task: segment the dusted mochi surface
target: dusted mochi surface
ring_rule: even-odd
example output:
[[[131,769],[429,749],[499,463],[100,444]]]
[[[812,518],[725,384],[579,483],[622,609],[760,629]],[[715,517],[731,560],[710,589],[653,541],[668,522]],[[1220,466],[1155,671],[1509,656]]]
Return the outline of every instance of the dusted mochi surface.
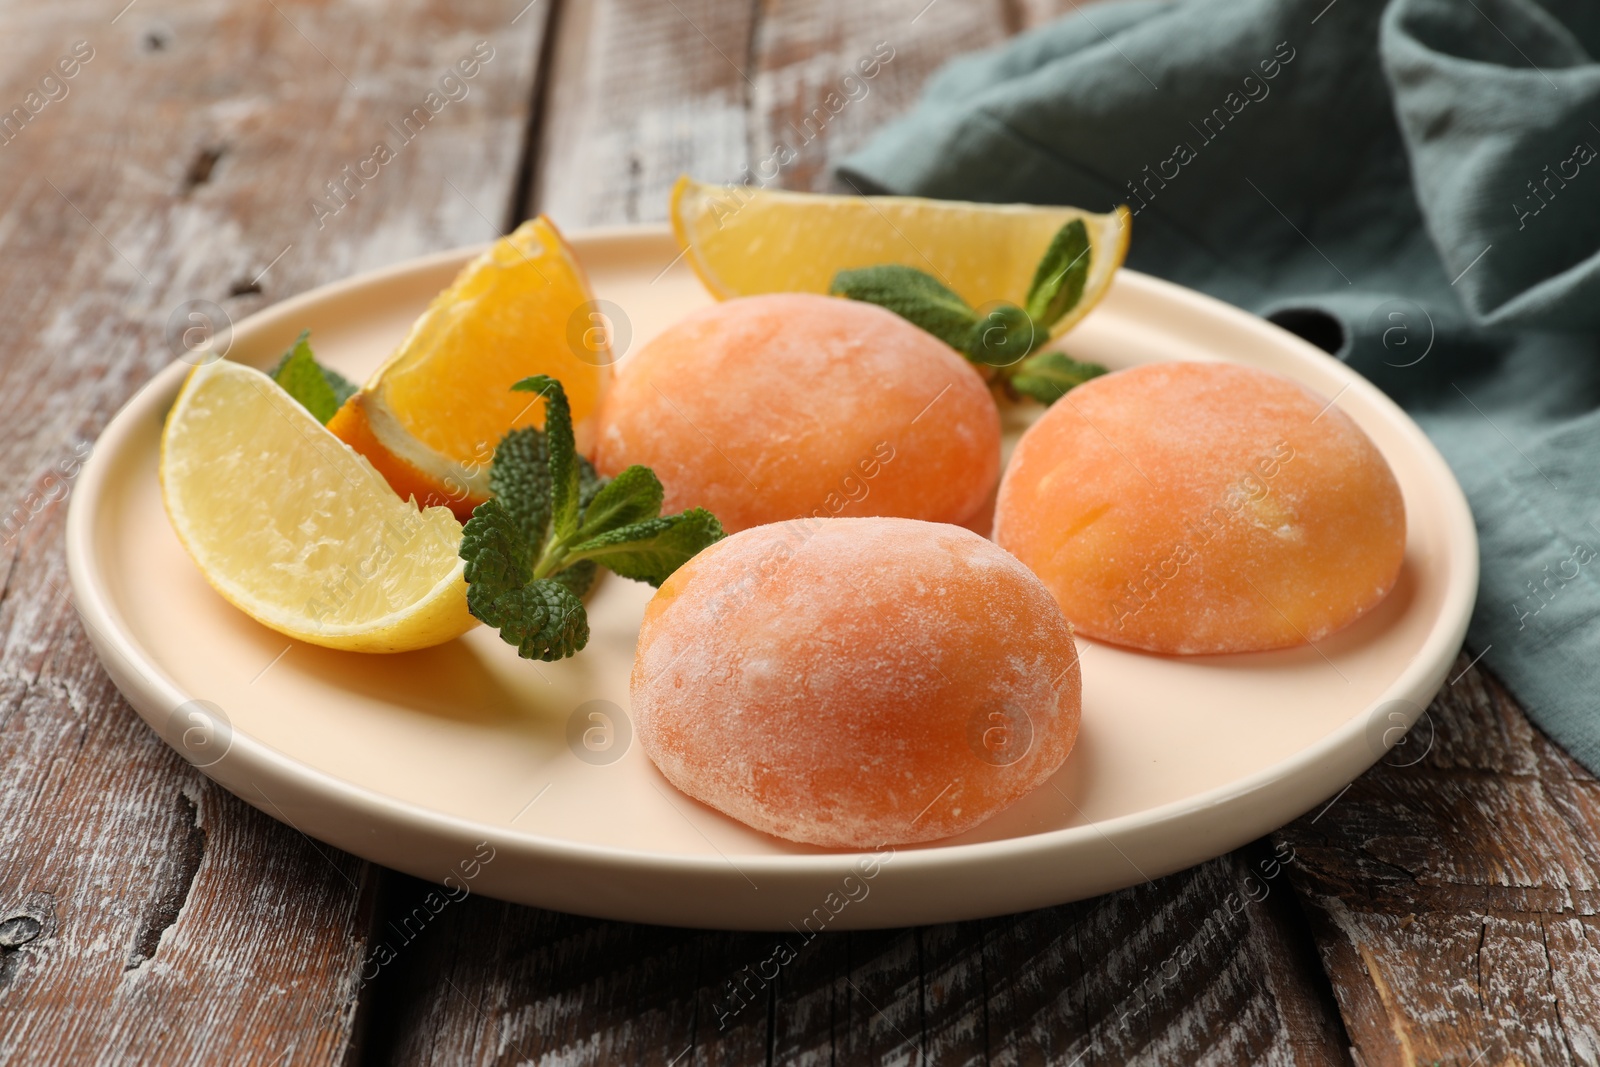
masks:
[[[1059,768],[1076,742],[1081,710],[1081,679],[1071,630],[1043,584],[1016,559],[979,535],[958,527],[897,518],[795,520],[746,530],[709,547],[672,575],[647,606],[630,685],[638,738],[655,765],[678,789],[740,821],[778,837],[824,846],[862,848],[939,839],[971,829],[1041,784]]]
[[[734,299],[689,314],[628,359],[601,407],[594,465],[608,477],[635,463],[653,468],[666,489],[665,513],[700,505],[714,512],[729,532],[798,517],[890,515],[962,523],[986,503],[1000,473],[999,415],[981,375],[949,346],[892,313],[870,304],[811,294],[775,294]]]
[[[1334,403],[1277,374],[1228,363],[1168,362],[1141,366],[1094,379],[1055,404],[1021,438],[1000,487],[994,538],[1042,578],[1080,634],[1154,652],[1188,654],[1264,651],[1316,641],[1353,622],[1380,602],[1396,582],[1407,540],[1404,505],[1395,476],[1373,442]]]

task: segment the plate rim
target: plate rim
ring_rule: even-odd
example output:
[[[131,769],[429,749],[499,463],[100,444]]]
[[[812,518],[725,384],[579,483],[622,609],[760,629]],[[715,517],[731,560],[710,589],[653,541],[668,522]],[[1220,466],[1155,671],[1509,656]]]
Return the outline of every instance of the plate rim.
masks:
[[[895,868],[901,876],[931,876],[985,861],[1057,857],[1099,837],[1111,844],[1233,805],[1323,765],[1351,769],[1350,779],[1382,759],[1364,739],[1374,709],[1401,698],[1425,707],[1439,689],[1463,642],[1476,599],[1479,567],[1476,526],[1462,488],[1435,445],[1400,406],[1352,368],[1295,335],[1251,313],[1191,289],[1124,267],[1117,280],[1197,313],[1300,350],[1384,412],[1435,475],[1448,512],[1443,518],[1447,542],[1460,556],[1460,564],[1449,569],[1436,619],[1416,656],[1366,708],[1314,742],[1269,765],[1211,789],[1113,818],[999,840],[952,845],[933,843],[894,849]],[[256,776],[290,785],[370,820],[399,823],[409,830],[457,839],[488,840],[518,849],[530,859],[590,866],[600,875],[671,871],[686,875],[727,876],[729,859],[715,855],[688,855],[574,841],[441,812],[320,770],[234,727],[229,748],[220,763],[196,769],[278,821],[293,823],[232,786],[212,770],[229,762],[227,778]],[[68,569],[74,601],[95,651],[120,692],[165,742],[162,724],[142,704],[172,709],[192,699],[136,641],[115,610],[114,592],[95,561],[95,525],[106,496],[108,474],[161,397],[175,394],[192,365],[176,359],[142,385],[104,426],[69,498],[65,537]],[[404,276],[462,262],[489,246],[485,242],[412,258],[317,287],[262,308],[240,320],[233,330],[268,328],[306,306]],[[832,850],[792,855],[741,855],[738,869],[769,876],[805,875],[841,877],[871,851]],[[575,246],[672,238],[666,224],[595,227],[567,235]],[[1159,872],[1165,874],[1203,860],[1186,859]],[[359,846],[329,842],[370,859]]]

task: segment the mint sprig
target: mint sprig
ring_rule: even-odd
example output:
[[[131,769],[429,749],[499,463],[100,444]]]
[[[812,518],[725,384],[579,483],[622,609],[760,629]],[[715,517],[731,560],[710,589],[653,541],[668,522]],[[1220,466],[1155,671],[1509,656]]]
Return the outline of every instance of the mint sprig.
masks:
[[[1016,393],[1030,397],[1048,406],[1077,386],[1107,372],[1105,366],[1077,361],[1059,351],[1045,351],[1030,357],[1017,367],[1016,373],[1009,379],[1008,385]]]
[[[1067,223],[1057,232],[1037,266],[1030,289],[1021,305],[1003,302],[990,305],[981,313],[935,277],[910,266],[882,265],[837,272],[829,293],[882,306],[944,341],[974,363],[986,368],[1015,394],[1029,396],[1048,405],[1077,384],[1107,370],[1096,364],[1080,363],[1056,352],[1028,358],[1049,339],[1050,329],[1080,303],[1093,255],[1085,224],[1081,219]]]
[[[491,498],[476,508],[464,529],[460,553],[465,562],[469,611],[492,627],[525,658],[552,661],[572,655],[586,646],[590,633],[582,600],[603,566],[621,576],[658,586],[689,558],[724,536],[719,520],[702,508],[662,517],[663,487],[649,467],[631,466],[610,480],[602,479],[576,451],[569,405],[560,382],[545,375],[522,379],[511,388],[540,394],[545,400],[545,429],[527,428],[511,431],[498,443],[490,473]]]
[[[309,343],[309,330],[305,330],[284,354],[270,375],[274,381],[325,425],[344,402],[357,391],[357,387],[338,373],[320,365],[315,358]]]

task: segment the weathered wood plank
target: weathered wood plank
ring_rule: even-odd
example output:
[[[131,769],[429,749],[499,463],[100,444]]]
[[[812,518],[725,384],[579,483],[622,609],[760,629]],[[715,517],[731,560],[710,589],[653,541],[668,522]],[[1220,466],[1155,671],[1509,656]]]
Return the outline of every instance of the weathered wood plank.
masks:
[[[884,0],[874,3],[813,3],[779,0],[769,4],[758,29],[751,123],[760,163],[773,160],[776,180],[760,182],[794,189],[850,192],[830,181],[829,164],[863,143],[880,126],[910,109],[929,74],[954,54],[1003,42],[1010,31],[1005,5],[998,0],[982,3],[931,3],[927,0]]]
[[[828,164],[864,141],[877,127],[911,107],[927,75],[954,53],[1003,41],[1012,23],[1002,2],[929,5],[925,0],[896,0],[867,4],[687,0],[670,4],[626,0],[563,3],[549,71],[549,87],[533,201],[526,212],[545,211],[566,227],[664,220],[671,184],[686,170],[703,179],[806,189],[826,189]]]
[[[952,3],[941,0],[880,0],[871,4],[820,3],[774,0],[768,3],[757,27],[750,122],[759,178],[766,179],[758,165],[770,159],[780,163],[775,179],[760,182],[792,189],[851,192],[830,174],[831,165],[867,141],[882,125],[910,110],[920,96],[927,78],[956,54],[999,45],[1016,32],[1093,5],[1100,0],[1010,0]]]
[[[533,201],[525,213],[546,212],[562,227],[572,228],[666,219],[669,189],[680,173],[690,171],[707,180],[734,181],[753,160],[745,116],[753,87],[751,46],[760,4],[754,0],[570,0],[560,5],[552,47]]]
[[[1086,902],[993,921],[818,936],[683,931],[588,920],[472,898],[450,906],[409,946],[404,976],[384,997],[383,1015],[400,1022],[382,1059],[405,1064],[489,1064],[503,1062],[619,1063],[1194,1063],[1341,1064],[1343,1037],[1320,988],[1315,958],[1297,928],[1283,867],[1264,844],[1168,878]]]
[[[396,1024],[373,1050],[373,1062],[454,1065],[524,1062],[687,1064],[693,1062],[745,1063],[765,1060],[767,1007],[763,1001],[731,1016],[720,1031],[713,1010],[720,992],[713,986],[720,976],[733,976],[738,965],[761,944],[761,935],[699,932],[595,921],[473,897],[451,905],[408,947],[403,969],[383,992],[381,1013]],[[412,900],[429,890],[423,884],[408,880]]]
[[[98,666],[68,600],[61,542],[64,500],[88,442],[131,392],[175,355],[164,335],[169,314],[186,300],[205,299],[235,317],[312,285],[414,254],[487,237],[516,187],[543,13],[510,24],[519,4],[467,11],[437,0],[408,0],[380,9],[290,2],[240,6],[209,0],[130,5],[119,1],[0,9],[0,112],[14,117],[0,136],[0,291],[6,295],[7,328],[0,340],[0,391],[13,415],[0,424],[0,501],[6,501],[0,624],[0,1062],[334,1063],[354,1053],[359,989],[376,873],[227,796],[162,744],[122,702]],[[439,86],[446,69],[476,57],[475,77]],[[415,137],[404,141],[390,127],[421,106]],[[359,173],[378,141],[390,142],[393,158]]]
[[[1029,914],[1013,924],[999,919],[1008,951],[996,954],[989,970],[1001,983],[990,1003],[990,1027],[1007,1018],[1012,1055],[1017,1062],[1069,1062],[1081,1054],[1085,1063],[1166,1062],[1342,1063],[1335,1022],[1316,988],[1315,966],[1306,947],[1296,940],[1286,887],[1272,855],[1259,845],[1150,884],[1064,908]]]
[[[1600,783],[1535,730],[1501,687],[1487,674],[1472,668],[1442,693],[1404,748],[1359,780],[1322,815],[1301,819],[1277,835],[1301,857],[1292,869],[1355,1049],[1368,1067],[1416,1062],[1562,1064],[1600,1061]]]

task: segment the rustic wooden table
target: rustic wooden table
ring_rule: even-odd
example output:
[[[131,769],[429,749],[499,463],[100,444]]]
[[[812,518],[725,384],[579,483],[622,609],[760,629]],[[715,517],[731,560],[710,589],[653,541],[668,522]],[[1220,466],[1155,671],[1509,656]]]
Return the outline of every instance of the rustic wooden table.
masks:
[[[67,594],[61,531],[76,458],[121,404],[172,355],[165,332],[174,307],[207,299],[238,318],[306,288],[418,254],[486,239],[537,209],[569,228],[661,219],[678,172],[730,179],[781,141],[799,151],[781,182],[821,188],[829,161],[907,107],[935,65],[1057,14],[1057,0],[509,0],[330,5],[298,0],[69,0],[0,8],[0,286],[7,321],[0,345],[0,500],[6,501],[0,631],[0,1063],[152,1061],[165,1064],[886,1062],[1520,1064],[1597,1063],[1600,1013],[1600,784],[1541,736],[1483,668],[1463,660],[1411,741],[1325,806],[1263,841],[1180,874],[1094,900],[990,921],[819,937],[770,989],[766,1003],[719,1030],[712,1007],[732,979],[764,957],[768,936],[642,927],[549,913],[475,897],[447,908],[412,941],[397,932],[427,887],[309,840],[218,789],[159,741],[121,699],[94,658]],[[860,58],[893,49],[866,95],[817,114]],[[382,140],[397,149],[365,182],[350,179]],[[401,947],[371,981],[370,953],[386,941]],[[477,58],[473,77],[440,81],[460,60]]]

